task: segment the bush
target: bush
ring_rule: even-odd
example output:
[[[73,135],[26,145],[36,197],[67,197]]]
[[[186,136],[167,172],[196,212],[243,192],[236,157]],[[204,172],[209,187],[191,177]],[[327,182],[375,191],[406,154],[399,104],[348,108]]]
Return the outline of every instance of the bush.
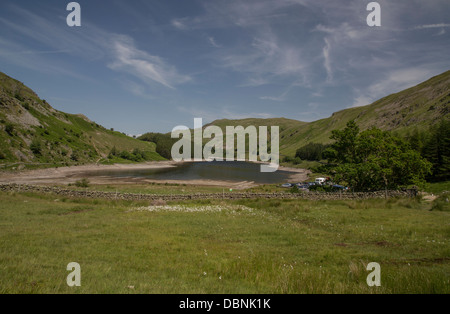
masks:
[[[24,102],[24,98],[18,93],[16,93],[14,97],[18,100],[22,102],[23,100]]]
[[[35,139],[34,139],[30,145],[30,149],[34,155],[41,155],[41,142],[39,140]]]
[[[71,161],[72,160],[76,162],[79,161],[79,154],[77,152],[73,152],[71,155],[70,159],[71,157]]]
[[[309,189],[310,191],[323,192],[334,192],[338,190],[329,185],[312,185],[314,186],[310,186]]]
[[[130,152],[126,151],[122,151],[119,156],[124,159],[128,160],[132,160],[133,158],[132,154]]]
[[[6,124],[5,128],[5,132],[11,136],[15,135],[14,134],[14,126],[12,124],[8,123],[9,124]]]
[[[84,178],[81,180],[79,180],[75,182],[75,186],[78,187],[86,188],[90,186],[90,183],[88,179]]]
[[[301,164],[302,160],[301,158],[297,157],[296,156],[293,160],[294,165],[298,165]]]

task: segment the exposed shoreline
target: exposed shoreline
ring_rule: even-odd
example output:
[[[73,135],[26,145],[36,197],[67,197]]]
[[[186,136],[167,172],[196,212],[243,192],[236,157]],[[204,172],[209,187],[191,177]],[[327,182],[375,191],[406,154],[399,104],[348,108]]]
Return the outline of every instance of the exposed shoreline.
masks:
[[[149,162],[134,164],[119,164],[107,165],[91,164],[76,166],[30,170],[24,170],[16,172],[8,172],[0,173],[0,184],[14,183],[19,184],[59,184],[57,185],[74,183],[81,178],[86,177],[82,174],[98,170],[136,170],[172,168],[187,162],[163,161],[157,162]],[[221,186],[239,189],[243,189],[261,185],[252,181],[234,182],[219,180],[156,180],[145,178],[117,178],[101,176],[95,177],[89,177],[91,184],[135,184],[158,183],[170,183],[209,186]],[[305,169],[292,168],[280,166],[279,170],[293,173],[289,178],[289,182],[301,182],[307,180],[310,171]]]

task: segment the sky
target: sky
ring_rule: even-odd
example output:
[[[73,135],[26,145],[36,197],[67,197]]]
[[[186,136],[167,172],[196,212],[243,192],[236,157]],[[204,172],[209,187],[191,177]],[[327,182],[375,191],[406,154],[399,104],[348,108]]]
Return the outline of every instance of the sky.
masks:
[[[174,127],[182,125],[193,127],[194,118],[203,118],[204,124],[219,119],[266,118],[287,118],[310,122],[331,116],[335,112],[352,107],[367,105],[385,96],[415,85],[450,69],[450,0],[401,0],[377,1],[381,8],[381,27],[370,27],[367,23],[369,1],[363,0],[134,0],[101,0],[77,1],[81,8],[81,27],[69,27],[66,22],[68,1],[54,0],[1,0],[0,5],[0,71],[24,83],[58,110],[75,114],[82,113],[92,120],[108,128],[135,135],[147,132],[170,132]]]

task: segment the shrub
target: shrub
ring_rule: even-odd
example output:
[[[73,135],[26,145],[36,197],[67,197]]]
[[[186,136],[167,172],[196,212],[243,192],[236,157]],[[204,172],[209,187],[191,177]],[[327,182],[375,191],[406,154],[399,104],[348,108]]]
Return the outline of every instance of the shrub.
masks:
[[[90,186],[90,183],[88,179],[84,178],[75,182],[75,186],[78,187],[86,188]]]
[[[39,140],[35,139],[34,139],[30,145],[30,149],[34,155],[41,155],[41,142]]]
[[[11,136],[15,135],[14,134],[14,126],[12,124],[8,123],[9,124],[6,124],[5,128],[5,132]]]
[[[302,161],[302,159],[298,157],[295,157],[293,160],[294,165],[297,165],[301,163]]]
[[[18,93],[16,93],[14,97],[18,100],[20,101],[24,101],[24,98]]]
[[[73,152],[71,155],[71,160],[75,161],[79,161],[79,154],[77,152]]]

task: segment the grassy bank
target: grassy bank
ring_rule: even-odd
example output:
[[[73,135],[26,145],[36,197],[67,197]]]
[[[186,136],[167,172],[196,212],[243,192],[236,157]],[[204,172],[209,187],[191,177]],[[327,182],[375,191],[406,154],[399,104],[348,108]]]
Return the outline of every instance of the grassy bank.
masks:
[[[449,293],[450,268],[449,211],[429,211],[431,204],[414,200],[383,200],[342,202],[282,201],[253,200],[230,202],[211,201],[171,204],[164,208],[149,208],[147,202],[112,202],[96,200],[60,199],[50,195],[3,193],[0,197],[0,293]],[[66,285],[66,265],[71,262],[79,262],[82,273],[82,287],[70,288]],[[366,283],[368,272],[365,268],[369,262],[378,262],[381,266],[381,287],[369,288]],[[184,211],[170,211],[184,205]]]

